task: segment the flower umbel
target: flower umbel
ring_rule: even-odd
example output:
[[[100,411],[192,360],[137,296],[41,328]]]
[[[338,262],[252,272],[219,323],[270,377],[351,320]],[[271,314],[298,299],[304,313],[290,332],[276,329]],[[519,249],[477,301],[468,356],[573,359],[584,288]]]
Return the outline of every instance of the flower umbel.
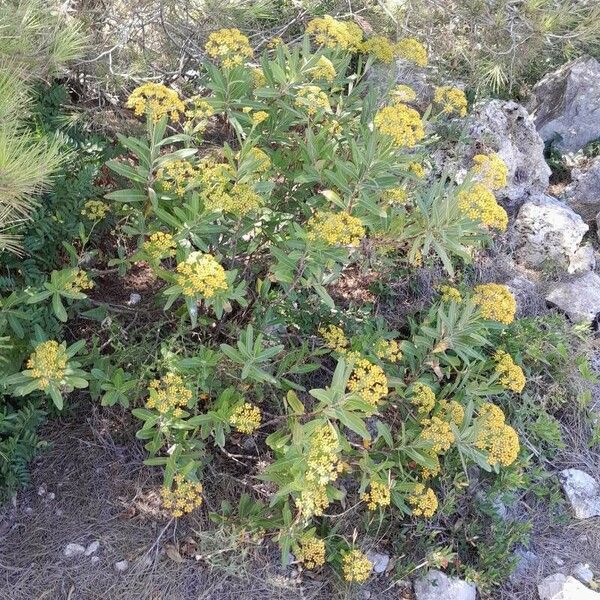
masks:
[[[396,43],[396,55],[401,58],[422,67],[427,66],[428,61],[427,52],[423,44],[414,38],[405,38]]]
[[[251,434],[260,427],[261,421],[261,413],[260,408],[250,403],[246,402],[235,408],[229,419],[230,424],[232,424],[239,433]]]
[[[147,83],[138,87],[132,92],[127,101],[127,107],[133,109],[136,116],[140,116],[144,114],[148,114],[154,123],[158,122],[165,116],[169,116],[172,121],[178,122],[180,118],[180,114],[185,113],[185,104],[179,97],[176,91],[169,88],[161,84],[153,83]]]
[[[51,383],[59,385],[65,376],[68,360],[65,347],[56,341],[51,340],[39,344],[29,358],[26,364],[27,368],[31,371],[29,375],[33,378],[38,380],[38,389],[42,390],[46,390]]]
[[[142,249],[151,259],[156,261],[175,256],[177,246],[173,237],[170,233],[166,233],[161,231],[158,231],[151,234],[147,240],[142,244]]]
[[[441,300],[444,302],[449,302],[462,303],[462,296],[459,290],[453,286],[447,285],[441,285],[437,288],[441,294]]]
[[[390,487],[386,484],[375,481],[370,482],[370,489],[361,496],[361,499],[366,502],[369,510],[373,511],[377,509],[377,507],[384,507],[390,505],[391,499]]]
[[[327,326],[319,328],[318,332],[323,339],[326,347],[333,351],[340,353],[344,353],[349,346],[349,342],[344,332],[340,327],[331,324]]]
[[[90,200],[85,203],[84,207],[81,211],[82,216],[87,218],[92,221],[98,221],[104,218],[110,211],[109,205],[99,200]]]
[[[210,34],[205,47],[207,54],[220,62],[224,69],[229,69],[241,65],[248,59],[253,57],[253,51],[249,43],[248,37],[235,28],[224,28]]]
[[[486,452],[488,461],[493,466],[497,465],[508,466],[515,461],[519,453],[520,447],[518,435],[514,429],[505,423],[505,415],[501,408],[491,403],[484,403],[479,410],[479,416],[477,420],[477,424],[479,431],[475,444],[476,447]]]
[[[506,164],[498,154],[485,155],[479,154],[473,157],[473,166],[471,170],[476,179],[493,190],[501,189],[507,185],[508,169]]]
[[[174,476],[174,484],[172,487],[162,486],[161,493],[162,504],[164,508],[169,510],[174,517],[180,517],[188,513],[201,506],[203,499],[201,495],[203,490],[202,484],[195,482],[186,481],[182,475],[178,474]]]
[[[433,101],[435,105],[437,105],[441,111],[447,115],[452,115],[454,114],[460,117],[466,116],[468,103],[464,91],[458,88],[450,86],[444,86],[436,88]]]
[[[425,133],[420,115],[416,110],[404,104],[398,102],[391,106],[384,107],[377,112],[374,119],[374,125],[380,132],[393,138],[395,145],[411,148],[424,138]]]
[[[435,394],[431,387],[421,382],[416,382],[412,388],[412,392],[411,403],[417,407],[418,411],[421,416],[429,413],[434,408],[436,399]]]
[[[413,515],[428,518],[432,517],[438,509],[438,500],[434,492],[431,488],[426,488],[424,484],[418,483],[415,487],[413,494],[408,497],[408,502],[412,507],[412,511]]]
[[[348,390],[359,395],[365,401],[374,406],[375,406],[387,396],[388,392],[387,378],[382,368],[366,359],[359,359],[356,362],[348,383]]]
[[[206,298],[211,298],[219,292],[226,291],[228,287],[225,271],[212,255],[199,252],[193,252],[185,261],[177,265],[176,283],[181,287],[184,296],[191,297],[200,296]]]
[[[149,396],[146,402],[146,408],[157,410],[160,414],[165,414],[172,411],[174,417],[178,418],[182,416],[182,409],[188,406],[189,401],[192,399],[192,393],[186,386],[182,378],[177,374],[173,373],[169,373],[160,379],[156,379],[151,381],[148,387]]]
[[[466,216],[475,221],[479,221],[484,226],[502,231],[506,230],[508,223],[508,217],[506,211],[498,204],[494,195],[483,183],[475,183],[467,189],[460,191],[457,196],[458,200],[458,207]]]
[[[494,359],[497,363],[495,369],[496,372],[499,376],[499,383],[505,388],[514,392],[519,393],[525,388],[526,380],[523,370],[519,365],[515,364],[511,356],[506,352],[502,350],[498,350],[494,355]]]
[[[364,553],[357,549],[353,549],[343,556],[342,563],[342,568],[344,579],[349,582],[353,582],[362,583],[370,577],[372,571],[373,565]]]
[[[474,289],[473,301],[479,306],[480,314],[486,319],[500,322],[507,325],[513,322],[516,311],[516,300],[506,285],[490,283],[478,285]]]
[[[313,569],[324,564],[325,560],[325,544],[323,540],[313,535],[306,535],[301,538],[298,544],[294,549],[294,553],[298,561],[302,563],[305,568],[309,569]]]
[[[306,27],[306,32],[314,41],[317,45],[332,48],[354,51],[358,50],[362,41],[362,30],[352,22],[343,22],[335,19],[329,15],[325,15],[311,20]]]
[[[332,246],[358,246],[361,240],[365,235],[365,230],[360,220],[346,212],[333,213],[331,212],[317,212],[308,222],[308,239],[313,240],[318,239]]]

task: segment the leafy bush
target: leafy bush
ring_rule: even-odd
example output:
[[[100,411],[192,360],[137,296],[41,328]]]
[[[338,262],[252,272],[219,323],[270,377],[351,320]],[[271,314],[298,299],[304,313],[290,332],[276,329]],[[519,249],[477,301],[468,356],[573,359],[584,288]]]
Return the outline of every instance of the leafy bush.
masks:
[[[107,164],[124,186],[84,206],[82,244],[70,247],[71,267],[58,270],[20,302],[25,306],[49,306],[60,321],[68,320],[93,284],[94,272],[80,269],[88,232],[111,215],[118,254],[107,265],[127,279],[127,270],[144,263],[151,272],[163,310],[161,329],[167,332],[159,352],[147,353],[141,366],[126,360],[116,341],[91,351],[82,365],[71,361],[81,348],[50,340],[34,348],[23,370],[6,380],[14,395],[48,393],[59,408],[70,390],[87,386],[105,404],[130,405],[141,424],[138,434],[150,455],[146,463],[164,468],[163,505],[175,518],[197,509],[211,482],[202,476],[216,450],[240,463],[267,494],[268,505],[242,497],[236,518],[244,517],[250,530],[277,540],[287,562],[291,552],[309,569],[329,561],[350,582],[366,581],[373,567],[360,549],[375,520],[429,519],[452,508],[438,477],[466,477],[468,464],[494,474],[518,461],[519,439],[498,403],[524,388],[524,373],[504,349],[503,329],[513,321],[517,305],[503,285],[442,285],[427,309],[386,320],[375,288],[366,289],[362,306],[341,297],[340,291],[352,274],[370,273],[384,292],[399,275],[409,277],[420,267],[443,268],[450,279],[508,219],[491,191],[506,184],[506,166],[495,156],[479,156],[460,186],[447,173],[435,180],[424,161],[438,128],[466,114],[467,102],[460,90],[442,87],[424,117],[412,106],[413,90],[393,88],[381,107],[365,77],[377,61],[389,62],[394,56],[419,65],[427,60],[424,47],[413,39],[364,38],[356,24],[323,17],[310,22],[302,42],[289,46],[276,41],[255,60],[247,38],[232,28],[211,34],[205,50],[215,61],[204,65],[203,87],[184,100],[177,91],[152,82],[133,90],[127,105],[146,120],[146,138],[118,137],[127,154]],[[343,530],[344,514],[354,514],[355,535]],[[136,399],[135,380],[146,378],[148,391]],[[248,438],[253,452],[231,453]],[[227,140],[221,147],[204,141],[209,135]],[[213,520],[237,512],[226,507]]]

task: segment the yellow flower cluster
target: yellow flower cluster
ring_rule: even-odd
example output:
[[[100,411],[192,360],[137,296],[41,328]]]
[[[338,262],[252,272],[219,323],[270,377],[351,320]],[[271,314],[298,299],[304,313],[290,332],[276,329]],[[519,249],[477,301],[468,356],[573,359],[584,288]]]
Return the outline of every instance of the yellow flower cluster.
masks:
[[[479,154],[473,157],[473,161],[474,165],[471,170],[476,179],[491,189],[496,190],[503,188],[507,185],[508,169],[506,164],[498,154],[485,155]]]
[[[400,349],[399,343],[395,340],[391,340],[379,339],[374,346],[374,352],[377,357],[383,360],[386,360],[392,363],[399,362],[402,358],[403,355]]]
[[[447,400],[443,399],[439,401],[439,405],[441,409],[441,413],[446,420],[450,421],[459,426],[463,423],[465,413],[464,408],[460,403],[455,400]]]
[[[387,378],[382,368],[366,359],[359,359],[356,362],[348,383],[348,390],[359,395],[365,402],[375,406],[387,396],[388,392]]]
[[[433,103],[439,107],[442,112],[448,115],[456,114],[460,117],[466,116],[468,103],[464,91],[458,88],[450,86],[442,86],[435,89]]]
[[[296,559],[309,569],[313,569],[324,564],[325,560],[325,544],[323,540],[313,535],[306,535],[301,538],[298,544],[294,549]]]
[[[526,378],[522,368],[519,365],[515,364],[511,356],[506,352],[502,350],[498,350],[494,355],[494,359],[497,363],[495,369],[499,376],[500,385],[514,392],[519,393],[524,389],[526,382]]]
[[[146,408],[151,409],[156,409],[159,413],[164,414],[173,411],[173,416],[177,418],[182,417],[182,408],[186,408],[192,397],[192,392],[186,387],[182,377],[174,373],[169,373],[160,379],[156,379],[151,381],[148,387],[149,397],[146,402]]]
[[[508,217],[506,211],[498,204],[494,195],[483,183],[475,183],[468,188],[458,193],[458,207],[466,216],[475,221],[478,221],[485,226],[503,231],[508,227]]]
[[[437,454],[432,453],[428,456],[434,461],[434,466],[429,468],[423,467],[421,473],[424,480],[429,479],[435,477],[440,474],[441,470],[441,465]]]
[[[423,67],[427,66],[428,61],[427,52],[423,44],[413,38],[405,38],[396,43],[396,55],[405,60],[412,62],[417,65]]]
[[[383,36],[373,36],[362,43],[360,50],[363,53],[371,55],[378,60],[384,63],[388,64],[392,62],[395,56],[396,50],[396,45],[387,38]]]
[[[492,466],[500,464],[504,466],[508,466],[516,460],[520,449],[518,434],[513,428],[505,423],[505,416],[501,408],[491,403],[486,403],[480,408],[477,423],[479,431],[475,444],[476,447],[486,452],[488,461]]]
[[[317,330],[323,339],[326,347],[333,351],[340,353],[344,353],[349,346],[349,342],[344,332],[340,327],[331,324],[325,327],[321,327]]]
[[[230,424],[233,425],[238,432],[247,434],[251,434],[260,427],[262,417],[261,414],[260,408],[250,403],[246,402],[235,408],[229,419]]]
[[[379,505],[379,507],[389,506],[391,501],[391,491],[388,485],[373,480],[370,484],[370,490],[362,495],[361,499],[367,503],[368,510],[375,511]]]
[[[317,45],[335,49],[336,48],[345,50],[356,51],[360,48],[363,36],[362,31],[354,22],[343,22],[335,19],[329,15],[325,15],[311,20],[307,25],[306,32],[314,41]]]
[[[81,215],[93,221],[98,221],[102,219],[110,212],[110,208],[107,204],[102,201],[98,200],[90,200],[85,203],[84,207],[81,211]]]
[[[206,120],[215,114],[214,108],[205,100],[201,96],[197,96],[186,100],[187,108],[185,112],[185,115],[188,120],[195,121],[199,121]]]
[[[255,88],[264,87],[267,83],[266,77],[262,68],[258,67],[254,67],[251,71],[251,75],[253,84]]]
[[[343,467],[339,459],[339,443],[337,434],[333,428],[328,424],[319,428],[311,435],[307,457],[307,469],[305,475],[305,486],[296,502],[301,513],[306,517],[322,515],[329,504],[326,488],[327,484],[336,480]]]
[[[383,199],[389,204],[393,206],[396,205],[396,206],[400,205],[401,206],[407,204],[408,200],[408,193],[406,189],[398,187],[394,188],[389,188],[383,192]]]
[[[321,56],[317,62],[316,66],[311,69],[310,72],[311,78],[315,80],[325,80],[329,82],[333,81],[337,74],[334,66],[332,62],[325,56]]]
[[[182,292],[184,296],[193,297],[199,295],[205,298],[211,298],[220,291],[226,291],[228,287],[225,271],[212,255],[199,252],[194,252],[183,262],[178,264],[176,269],[178,274],[176,277],[176,283],[182,288]]]
[[[421,422],[424,427],[421,432],[420,437],[428,442],[432,443],[431,451],[437,454],[442,454],[446,452],[455,441],[455,437],[450,427],[449,423],[434,415],[431,419],[425,419]]]
[[[128,98],[126,106],[133,109],[136,116],[140,116],[147,113],[155,123],[165,116],[170,116],[171,121],[178,122],[181,114],[185,113],[185,104],[179,97],[177,92],[161,84],[153,83],[146,83],[135,89]]]
[[[76,269],[73,274],[72,277],[65,287],[65,291],[76,293],[80,293],[85,290],[89,290],[94,287],[94,283],[89,278],[88,274],[84,271],[80,269]]]
[[[423,166],[419,163],[417,162],[411,162],[408,166],[410,172],[412,172],[417,178],[421,178],[425,177],[425,170]]]
[[[408,501],[412,508],[413,515],[428,518],[432,517],[435,513],[438,507],[438,500],[434,492],[431,488],[426,488],[423,484],[419,483],[415,487],[414,493],[408,497]]]
[[[53,340],[39,344],[29,358],[26,365],[27,369],[31,370],[30,376],[38,380],[37,384],[39,390],[46,390],[51,383],[56,383],[60,384],[65,375],[68,360],[64,346]]]
[[[473,301],[478,305],[481,315],[486,319],[500,322],[507,325],[513,322],[517,308],[515,299],[507,286],[500,284],[491,283],[478,285],[474,289]]]
[[[380,132],[393,138],[395,145],[412,148],[421,140],[425,137],[425,133],[420,115],[416,110],[402,103],[396,103],[392,106],[387,106],[380,109],[376,114],[374,120],[374,125]]]
[[[142,250],[153,260],[157,261],[169,257],[175,256],[177,246],[173,237],[170,233],[166,233],[161,231],[158,231],[151,234],[147,240],[142,244]]]
[[[331,108],[328,95],[317,86],[311,85],[304,85],[299,88],[294,103],[295,106],[306,111],[308,115],[313,116],[319,111],[331,112]]]
[[[253,51],[249,43],[248,37],[235,28],[224,29],[211,33],[205,46],[206,53],[211,57],[218,60],[225,69],[229,69],[243,64],[245,61],[253,56]]]
[[[269,115],[266,111],[258,111],[252,114],[252,121],[254,125],[258,125],[268,119]]]
[[[204,487],[199,483],[186,481],[182,475],[178,474],[174,478],[175,486],[171,488],[164,486],[161,489],[161,494],[162,504],[164,508],[169,510],[174,517],[180,517],[188,513],[201,506],[203,500],[201,495]]]
[[[258,165],[254,171],[258,173],[263,173],[269,170],[272,163],[270,158],[268,154],[261,149],[257,147],[250,148],[250,153],[255,160],[258,161]]]
[[[372,571],[373,565],[364,553],[357,549],[353,549],[344,555],[342,561],[342,568],[344,579],[349,582],[364,583],[370,576]]]
[[[391,91],[390,95],[393,102],[408,103],[415,101],[417,96],[415,90],[411,87],[407,85],[403,84],[399,84]]]
[[[411,403],[418,408],[419,415],[428,414],[434,408],[436,399],[435,394],[431,387],[421,382],[416,382],[412,388],[412,392]]]
[[[216,188],[210,193],[204,193],[203,196],[205,208],[210,211],[220,211],[240,216],[256,210],[262,205],[262,199],[260,195],[256,193],[251,185],[243,183],[236,183],[231,187],[230,191],[226,191],[225,188]]]
[[[319,239],[329,245],[334,246],[338,245],[343,246],[358,246],[365,235],[365,230],[360,220],[347,212],[331,213],[333,212],[317,212],[308,222],[308,239],[313,240]]]
[[[173,160],[168,162],[157,171],[157,178],[160,182],[163,190],[168,191],[174,190],[179,197],[183,197],[185,193],[189,181],[197,176],[197,170],[192,163],[186,160]]]
[[[449,302],[462,303],[462,296],[459,290],[453,286],[447,285],[441,285],[437,288],[441,294],[441,300],[444,302]]]

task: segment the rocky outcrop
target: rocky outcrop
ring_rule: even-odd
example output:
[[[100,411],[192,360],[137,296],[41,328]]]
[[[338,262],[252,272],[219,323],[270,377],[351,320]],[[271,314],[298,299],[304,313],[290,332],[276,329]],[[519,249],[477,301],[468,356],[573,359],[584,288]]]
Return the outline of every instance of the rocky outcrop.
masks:
[[[600,600],[600,595],[584,585],[573,577],[559,573],[545,578],[538,585],[538,591],[540,600]]]
[[[552,141],[557,148],[564,152],[575,152],[584,147],[587,143],[600,137],[600,63],[593,58],[583,57],[564,65],[559,69],[545,76],[533,89],[534,99],[529,107],[535,118],[535,124],[544,141]]]
[[[442,572],[437,570],[431,570],[423,577],[415,582],[414,589],[416,600],[476,600],[477,593],[475,586],[463,580],[457,578],[449,577]]]
[[[564,195],[565,202],[588,223],[594,221],[600,211],[600,156],[593,160],[584,166],[574,168],[571,172],[572,182],[565,188]]]
[[[529,196],[544,193],[548,186],[551,171],[544,159],[544,144],[536,129],[532,118],[523,106],[513,101],[492,100],[475,106],[467,121],[467,130],[470,137],[476,141],[465,157],[470,161],[475,154],[497,152],[508,167],[508,186],[499,191],[499,197],[515,202],[525,199]]]
[[[514,237],[517,261],[531,268],[546,266],[557,267],[571,273],[584,272],[594,267],[594,254],[591,248],[580,247],[583,237],[589,228],[578,215],[565,205],[554,198],[544,195],[538,195],[523,204],[514,223]]]
[[[560,478],[565,494],[569,501],[573,510],[574,514],[577,519],[585,519],[596,516],[600,516],[600,486],[595,479],[585,472],[577,469],[566,469],[560,472]]]
[[[546,301],[559,309],[567,315],[571,321],[591,324],[596,322],[600,313],[600,278],[596,273],[588,272],[574,279],[554,284],[546,296]]]

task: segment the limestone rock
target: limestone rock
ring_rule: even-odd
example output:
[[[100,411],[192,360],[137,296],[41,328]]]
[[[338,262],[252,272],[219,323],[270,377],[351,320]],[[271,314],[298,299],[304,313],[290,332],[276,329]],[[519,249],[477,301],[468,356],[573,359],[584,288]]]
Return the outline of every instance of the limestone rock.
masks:
[[[514,223],[514,231],[517,260],[527,266],[535,268],[547,264],[571,271],[576,271],[585,261],[577,254],[583,237],[589,228],[580,217],[567,206],[552,197],[544,195],[538,195],[523,204]]]
[[[572,575],[576,578],[581,582],[588,585],[593,582],[594,578],[594,573],[590,568],[589,564],[585,563],[579,563],[572,569]]]
[[[90,556],[97,552],[99,550],[100,544],[97,540],[90,543],[85,550],[85,556]]]
[[[542,194],[547,190],[551,171],[544,158],[544,144],[536,129],[532,118],[523,106],[513,101],[491,100],[475,106],[467,121],[467,130],[470,137],[477,141],[467,154],[468,163],[464,166],[471,166],[472,156],[476,154],[497,152],[508,167],[508,185],[498,192],[499,197],[503,197],[515,202],[534,194]]]
[[[523,548],[517,548],[513,553],[516,560],[515,570],[511,574],[509,580],[514,584],[522,580],[531,572],[538,568],[540,561],[538,555],[531,551]]]
[[[63,552],[64,556],[69,558],[85,554],[85,547],[79,544],[73,543],[68,543],[65,548]]]
[[[573,169],[571,173],[572,180],[570,184],[565,188],[564,193],[565,202],[587,222],[592,222],[600,210],[600,157],[598,157],[583,167]]]
[[[574,279],[562,282],[554,285],[546,296],[546,301],[555,306],[562,311],[574,322],[584,322],[590,324],[594,323],[600,312],[600,278],[595,272],[588,272]]]
[[[588,588],[573,577],[559,573],[545,578],[538,585],[538,592],[541,600],[600,600],[600,594],[599,594]]]
[[[373,565],[373,571],[378,574],[385,572],[390,562],[390,556],[386,554],[383,554],[372,551],[367,551],[366,555],[368,559]]]
[[[114,565],[115,570],[119,572],[124,572],[128,569],[129,565],[128,561],[126,560],[117,561]]]
[[[564,152],[575,152],[584,147],[587,143],[600,137],[600,64],[595,58],[581,57],[546,75],[533,89],[534,99],[530,107],[535,116],[535,124],[542,138],[546,141],[553,141],[556,147]]]
[[[560,472],[560,477],[563,488],[577,519],[585,519],[596,516],[600,516],[600,485],[588,474],[583,471],[576,469],[566,469]]]
[[[457,578],[449,577],[440,571],[436,570],[431,570],[423,577],[415,582],[414,589],[416,600],[476,600],[476,590],[475,586],[463,580]]]

